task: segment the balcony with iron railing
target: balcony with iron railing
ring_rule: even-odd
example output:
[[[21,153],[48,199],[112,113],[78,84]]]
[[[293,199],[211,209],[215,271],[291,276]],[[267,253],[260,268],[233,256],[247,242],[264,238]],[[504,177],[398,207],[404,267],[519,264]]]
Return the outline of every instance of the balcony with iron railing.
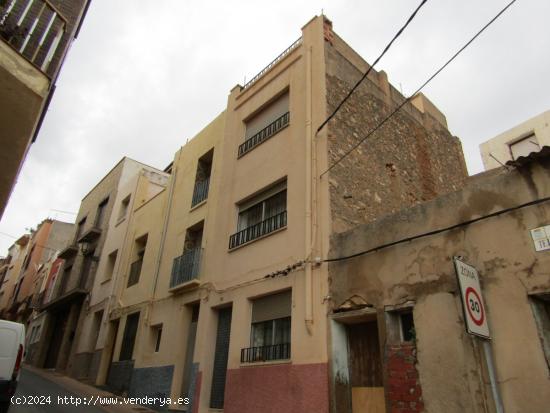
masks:
[[[67,29],[67,21],[58,9],[48,0],[8,0],[3,2],[4,6],[0,6],[0,37],[27,60],[51,78],[55,72],[57,65],[50,65],[54,61],[59,61],[60,44]]]
[[[197,279],[199,275],[202,252],[202,248],[195,248],[183,252],[181,256],[175,258],[173,262],[170,284],[170,289],[179,289],[185,287],[192,287],[199,284]]]
[[[290,360],[291,343],[283,343],[281,344],[245,348],[241,349],[241,354],[240,363],[249,363],[282,360]]]
[[[261,130],[249,138],[243,143],[238,147],[238,158],[242,157],[242,156],[250,151],[254,148],[267,140],[286,127],[289,123],[290,119],[290,114],[291,113],[287,112],[278,118]]]
[[[229,243],[229,249],[233,249],[247,243],[260,238],[287,226],[287,211],[283,211],[283,212],[268,218],[256,224],[246,228],[230,236]]]
[[[195,183],[194,191],[193,194],[191,208],[199,204],[204,201],[208,198],[209,185],[210,177],[207,177],[205,180],[199,181]]]

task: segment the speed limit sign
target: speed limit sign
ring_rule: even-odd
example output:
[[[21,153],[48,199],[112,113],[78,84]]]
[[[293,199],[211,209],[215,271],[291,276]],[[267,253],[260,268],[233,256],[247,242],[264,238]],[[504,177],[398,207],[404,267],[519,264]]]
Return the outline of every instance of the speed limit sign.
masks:
[[[490,335],[487,321],[486,310],[482,297],[478,272],[474,267],[463,262],[458,257],[454,257],[454,263],[457,277],[460,287],[465,320],[466,320],[467,333],[490,339]]]

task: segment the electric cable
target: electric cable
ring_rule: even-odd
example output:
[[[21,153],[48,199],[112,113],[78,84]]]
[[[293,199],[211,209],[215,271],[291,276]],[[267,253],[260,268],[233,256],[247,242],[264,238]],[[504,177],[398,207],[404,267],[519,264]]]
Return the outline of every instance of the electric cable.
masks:
[[[351,148],[347,151],[325,171],[319,176],[321,177],[337,165],[359,146],[368,138],[382,126],[396,113],[415,96],[428,84],[442,71],[463,51],[482,33],[496,20],[517,0],[512,0],[496,15],[484,26],[465,44],[432,75],[410,96],[407,98],[400,104],[387,116],[377,125],[367,133],[367,135]]]
[[[410,23],[414,18],[420,9],[428,0],[422,0],[419,5],[411,15],[406,22],[387,45],[382,52],[359,80],[352,88],[344,98],[338,105],[334,110],[318,128],[317,133],[332,119],[343,105],[349,98],[357,88],[364,80],[371,71],[372,69],[386,53],[397,38],[401,35],[404,30]]]

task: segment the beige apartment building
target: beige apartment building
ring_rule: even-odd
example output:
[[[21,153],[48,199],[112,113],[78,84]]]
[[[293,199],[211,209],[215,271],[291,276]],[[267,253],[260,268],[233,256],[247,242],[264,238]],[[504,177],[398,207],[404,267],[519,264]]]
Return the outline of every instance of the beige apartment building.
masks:
[[[480,145],[480,150],[483,163],[485,170],[501,167],[510,161],[514,161],[521,157],[527,156],[532,152],[538,152],[543,146],[550,146],[550,111],[546,111],[534,117],[533,117],[490,139]]]
[[[14,289],[26,256],[27,249],[29,244],[30,236],[26,234],[16,240],[10,247],[5,261],[3,267],[3,273],[0,285],[0,318],[4,319],[8,318],[8,312],[10,300],[13,296]]]
[[[448,132],[445,118],[426,97],[420,94],[368,141],[340,162],[339,158],[405,98],[390,85],[384,72],[373,71],[331,121],[322,130],[316,131],[369,65],[332,30],[332,23],[323,16],[314,18],[302,28],[302,36],[246,85],[238,85],[230,91],[226,110],[176,153],[166,187],[133,211],[123,243],[101,253],[100,262],[117,249],[115,270],[110,280],[114,296],[97,317],[89,312],[88,326],[76,335],[89,344],[99,335],[94,351],[103,348],[95,383],[132,396],[190,397],[192,403],[169,408],[197,412],[223,411],[228,412],[329,412],[330,339],[331,277],[325,260],[335,234],[463,187],[467,174],[459,140]],[[92,293],[90,303],[100,302],[105,293]]]
[[[0,3],[0,194],[0,218],[3,213],[18,175],[31,144],[35,141],[47,108],[55,90],[57,77],[72,42],[76,37],[89,4],[89,0],[5,0]]]
[[[82,200],[76,220],[76,225],[70,240],[58,255],[64,262],[48,300],[41,307],[42,312],[40,329],[42,333],[36,341],[37,349],[29,362],[40,367],[53,368],[80,376],[80,371],[85,370],[93,363],[93,351],[77,355],[77,346],[81,343],[82,329],[89,317],[90,302],[96,305],[100,301],[91,301],[90,292],[95,285],[95,275],[99,265],[108,265],[106,261],[101,261],[102,256],[108,261],[108,257],[103,256],[104,247],[110,236],[111,229],[115,228],[113,237],[117,236],[116,225],[125,226],[124,214],[129,210],[130,197],[139,196],[138,203],[149,194],[145,193],[134,193],[129,186],[129,182],[136,182],[136,177],[144,171],[158,172],[157,170],[128,158],[123,158]],[[106,297],[101,291],[95,296],[100,300]],[[121,192],[122,188],[129,192]]]

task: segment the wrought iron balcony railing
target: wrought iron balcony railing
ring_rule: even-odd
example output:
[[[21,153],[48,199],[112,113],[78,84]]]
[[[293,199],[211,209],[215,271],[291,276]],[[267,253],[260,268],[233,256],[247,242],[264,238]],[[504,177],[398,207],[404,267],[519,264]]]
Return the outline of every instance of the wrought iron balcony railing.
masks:
[[[207,180],[200,181],[195,183],[191,206],[193,207],[208,198],[209,184],[210,177],[209,179],[209,177],[205,179]]]
[[[67,28],[67,22],[58,9],[49,0],[8,0],[3,2],[4,6],[0,6],[0,36],[29,61],[45,73],[51,76],[54,70],[48,70],[52,61],[55,60],[56,54]]]
[[[290,359],[291,343],[284,343],[280,344],[266,346],[245,348],[241,349],[241,363],[247,363],[269,361]]]
[[[130,269],[130,273],[128,279],[127,287],[129,287],[137,283],[138,283],[142,267],[143,262],[143,258],[140,258],[132,263]]]
[[[289,125],[290,116],[289,111],[278,118],[263,129],[258,132],[244,142],[243,144],[239,145],[238,152],[238,158],[239,158],[254,148],[270,138],[284,128]]]
[[[258,80],[274,66],[302,43],[302,38],[300,37],[288,47],[279,55],[263,69],[241,88],[244,90],[248,88]]]
[[[236,233],[230,236],[229,245],[229,249],[232,249],[251,241],[261,237],[286,226],[287,224],[287,210],[280,213]]]
[[[170,283],[170,289],[192,280],[198,277],[200,269],[201,254],[202,250],[201,248],[195,248],[184,252],[181,256],[174,258]]]

